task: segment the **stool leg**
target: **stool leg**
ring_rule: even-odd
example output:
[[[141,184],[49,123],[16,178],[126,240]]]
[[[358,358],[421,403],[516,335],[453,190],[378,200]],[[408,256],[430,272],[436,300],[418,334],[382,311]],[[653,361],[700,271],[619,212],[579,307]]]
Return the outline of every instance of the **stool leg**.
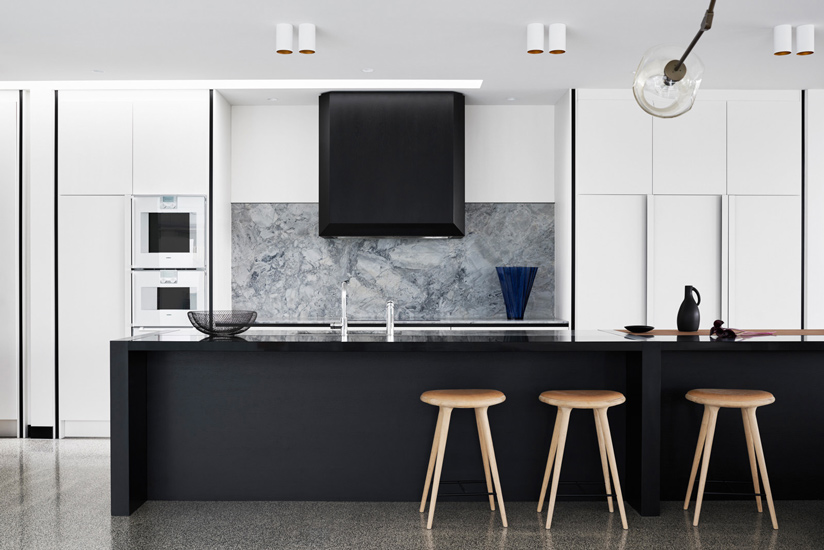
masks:
[[[489,498],[490,510],[494,511],[495,509],[494,497],[491,493],[493,492],[492,484],[490,475],[489,460],[482,426],[476,414],[476,422],[480,444],[482,457],[487,490],[489,494]]]
[[[441,407],[443,414],[439,434],[438,449],[431,494],[430,506],[427,524],[427,529],[431,529],[433,520],[443,461],[444,454],[452,408],[446,407]]]
[[[616,498],[622,522],[623,529],[628,529],[623,498],[620,483],[611,435],[607,414],[607,408],[596,409],[597,414],[600,416],[602,433],[603,432],[607,454],[610,464]]]
[[[746,440],[747,447],[753,482],[754,490],[756,494],[760,493],[760,488],[759,484],[757,466],[755,454],[754,445],[752,434],[749,424],[749,420],[747,414],[746,409],[742,408],[741,411]],[[763,511],[761,497],[756,495],[756,498],[757,509],[759,513]]]
[[[684,506],[684,510],[688,510],[693,487],[706,437],[707,429],[709,418],[709,412],[707,407],[705,406],[697,444],[693,463],[689,480]]]
[[[420,513],[424,512],[431,481],[433,471],[436,460],[437,453],[440,436],[441,427],[443,415],[443,410],[440,406],[439,409],[435,432],[430,455],[421,502],[420,509]]]
[[[702,463],[695,511],[693,525],[697,527],[699,520],[709,463],[719,407],[715,406],[705,406],[709,412],[708,424],[704,448],[704,455]]]
[[[749,425],[752,435],[756,454],[759,464],[761,476],[772,523],[774,529],[778,529],[778,527],[766,466],[759,430],[756,418],[756,407],[746,409],[749,420]]]
[[[599,447],[606,492],[609,495],[611,494],[611,490],[608,465],[603,434],[599,416],[596,410],[593,410],[594,419]],[[610,513],[614,512],[612,497],[607,495],[608,507]]]
[[[548,515],[546,525],[546,529],[550,529],[557,495],[557,490],[564,451],[571,409],[567,408],[559,407],[560,425],[558,430],[557,447],[555,459],[555,464],[548,507]]]
[[[476,421],[481,425],[486,445],[492,475],[495,486],[496,493],[503,526],[506,527],[508,526],[502,493],[502,490],[496,461],[487,412],[488,407],[475,408]]]
[[[559,408],[556,414],[556,420],[552,435],[550,448],[548,456],[547,463],[540,493],[537,511],[541,513],[543,505],[554,459],[556,453],[558,441],[558,436],[563,415]]]

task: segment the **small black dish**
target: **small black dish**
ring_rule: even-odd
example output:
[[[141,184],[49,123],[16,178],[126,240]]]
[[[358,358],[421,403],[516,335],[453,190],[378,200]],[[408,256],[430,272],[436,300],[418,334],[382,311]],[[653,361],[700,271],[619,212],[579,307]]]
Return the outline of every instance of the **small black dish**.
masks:
[[[628,331],[636,334],[648,332],[654,329],[654,326],[640,325],[629,325],[624,327]]]

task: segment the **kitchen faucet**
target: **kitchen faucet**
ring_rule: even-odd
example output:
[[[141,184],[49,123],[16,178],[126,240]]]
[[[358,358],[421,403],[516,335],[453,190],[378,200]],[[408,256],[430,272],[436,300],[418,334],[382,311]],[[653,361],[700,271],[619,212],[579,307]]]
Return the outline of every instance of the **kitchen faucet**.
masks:
[[[342,314],[341,319],[341,333],[342,337],[346,337],[348,334],[347,309],[347,287],[349,280],[348,278],[341,283],[341,310]]]
[[[386,335],[388,339],[394,339],[394,303],[391,299],[386,302]]]

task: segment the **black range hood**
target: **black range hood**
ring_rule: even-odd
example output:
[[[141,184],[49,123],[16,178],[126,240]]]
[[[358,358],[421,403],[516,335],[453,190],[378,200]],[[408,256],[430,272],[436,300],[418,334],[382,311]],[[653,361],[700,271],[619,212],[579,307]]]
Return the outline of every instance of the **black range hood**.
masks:
[[[320,96],[319,236],[324,237],[462,237],[464,233],[464,95],[453,92],[328,92]]]

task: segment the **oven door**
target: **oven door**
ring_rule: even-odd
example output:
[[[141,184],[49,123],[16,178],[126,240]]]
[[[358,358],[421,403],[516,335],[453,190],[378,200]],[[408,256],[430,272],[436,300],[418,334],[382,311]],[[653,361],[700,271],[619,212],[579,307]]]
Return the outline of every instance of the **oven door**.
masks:
[[[163,270],[137,271],[132,273],[133,303],[133,326],[150,327],[190,327],[187,312],[191,310],[204,310],[206,306],[205,275],[204,271]]]
[[[206,198],[201,196],[137,196],[133,198],[132,264],[133,268],[180,268],[205,268]]]

